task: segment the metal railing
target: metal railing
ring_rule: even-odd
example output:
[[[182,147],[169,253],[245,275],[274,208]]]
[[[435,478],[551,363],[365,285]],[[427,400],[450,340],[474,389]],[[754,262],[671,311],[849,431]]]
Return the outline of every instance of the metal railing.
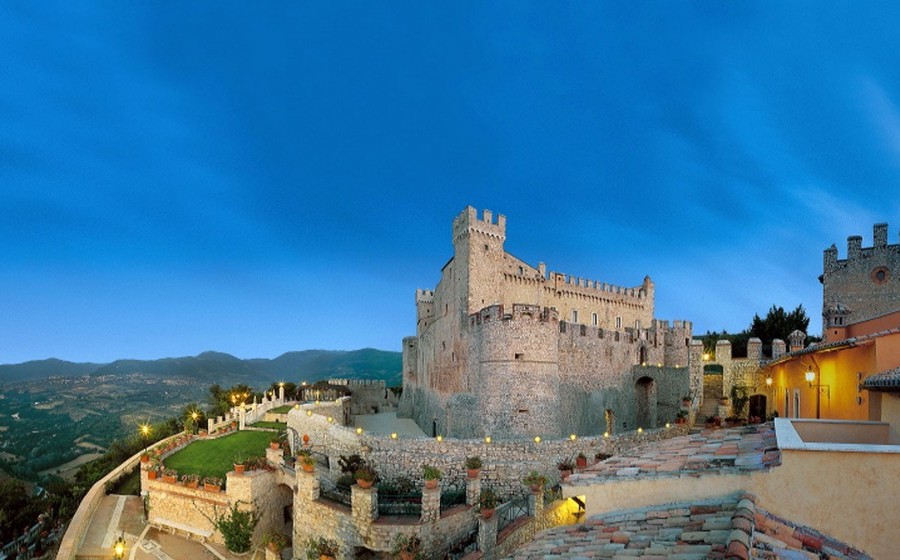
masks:
[[[527,496],[521,496],[512,499],[505,504],[502,505],[497,509],[498,521],[497,529],[498,533],[504,529],[520,517],[530,516],[529,500]]]
[[[389,495],[378,495],[378,512],[380,516],[421,516],[422,507],[421,500],[421,494]]]
[[[466,504],[466,491],[465,487],[460,488],[459,486],[451,485],[442,489],[440,499],[440,510],[442,514],[446,511],[455,507]]]

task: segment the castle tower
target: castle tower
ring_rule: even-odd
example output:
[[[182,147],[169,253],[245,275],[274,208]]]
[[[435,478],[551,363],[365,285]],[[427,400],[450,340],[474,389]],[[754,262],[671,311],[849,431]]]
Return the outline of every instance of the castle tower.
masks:
[[[858,235],[848,237],[846,259],[838,259],[838,249],[833,245],[823,252],[823,274],[819,277],[823,287],[823,335],[826,340],[834,340],[838,337],[855,336],[857,330],[850,326],[875,319],[882,322],[877,328],[881,329],[891,326],[885,322],[885,316],[900,311],[900,244],[888,244],[888,226],[885,222],[873,225],[873,247],[863,247],[863,238]]]
[[[458,293],[467,294],[463,308],[466,315],[474,313],[487,306],[499,303],[488,274],[497,267],[491,265],[502,259],[504,252],[506,217],[501,214],[495,220],[491,210],[484,210],[480,220],[475,208],[469,205],[454,219],[453,226],[454,264],[458,278],[457,283]]]

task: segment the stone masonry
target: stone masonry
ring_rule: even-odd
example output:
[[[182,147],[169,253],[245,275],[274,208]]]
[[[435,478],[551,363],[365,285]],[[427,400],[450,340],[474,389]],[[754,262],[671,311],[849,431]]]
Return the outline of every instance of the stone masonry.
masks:
[[[598,434],[613,426],[620,429],[651,428],[673,419],[682,397],[702,388],[702,369],[690,366],[700,355],[692,340],[692,323],[684,321],[667,322],[653,319],[654,285],[648,276],[639,286],[626,288],[549,271],[542,262],[533,267],[504,251],[506,218],[485,210],[480,219],[475,209],[469,206],[453,222],[454,255],[443,268],[436,289],[416,291],[417,334],[403,341],[403,392],[398,415],[413,418],[427,434],[459,437],[530,438],[536,435]]]
[[[873,247],[862,248],[862,236],[852,236],[848,238],[846,259],[838,259],[838,248],[834,245],[824,251],[823,273],[820,277],[823,287],[823,336],[828,337],[828,329],[834,327],[840,328],[855,323],[875,318],[900,309],[900,244],[888,244],[888,224],[880,223],[873,226]]]

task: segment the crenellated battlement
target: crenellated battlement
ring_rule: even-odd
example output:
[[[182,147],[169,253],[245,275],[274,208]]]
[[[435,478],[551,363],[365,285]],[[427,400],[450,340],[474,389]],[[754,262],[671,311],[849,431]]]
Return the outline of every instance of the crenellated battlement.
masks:
[[[825,273],[831,272],[840,266],[844,266],[860,260],[868,258],[881,251],[889,250],[900,252],[900,244],[888,245],[888,223],[879,223],[873,225],[873,247],[862,247],[863,238],[859,235],[849,236],[847,240],[847,255],[845,259],[839,259],[837,246],[833,244],[823,252],[823,268]]]
[[[433,303],[434,299],[434,291],[432,290],[416,289],[415,299],[416,303]]]
[[[490,322],[528,321],[529,320],[537,322],[555,322],[559,320],[558,311],[552,308],[526,304],[513,304],[512,309],[508,311],[503,304],[496,304],[488,306],[469,316],[469,324],[473,327]]]
[[[506,217],[501,214],[497,215],[495,222],[493,212],[486,209],[482,211],[482,216],[480,219],[477,211],[473,206],[468,206],[453,220],[453,239],[454,243],[470,234],[474,233],[492,237],[501,241],[505,241],[505,236]]]
[[[587,280],[581,277],[577,277],[557,272],[550,272],[548,279],[553,282],[554,289],[558,291],[597,292],[604,294],[613,294],[640,299],[652,298],[653,284],[649,276],[646,276],[641,286],[633,287],[623,287],[599,281]]]

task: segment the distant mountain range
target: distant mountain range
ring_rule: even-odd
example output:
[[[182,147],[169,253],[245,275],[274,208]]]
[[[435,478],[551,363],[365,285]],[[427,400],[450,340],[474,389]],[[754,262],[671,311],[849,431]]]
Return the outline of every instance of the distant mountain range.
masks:
[[[55,359],[33,361],[17,364],[0,365],[0,382],[31,381],[53,376],[67,377],[78,376],[128,375],[134,373],[163,377],[186,377],[205,384],[216,383],[223,385],[242,382],[255,386],[282,380],[295,382],[312,381],[327,378],[384,379],[389,386],[402,384],[401,353],[368,348],[350,351],[309,350],[288,352],[274,359],[241,359],[226,353],[208,351],[195,356],[149,360],[122,359],[106,364],[76,363]]]

